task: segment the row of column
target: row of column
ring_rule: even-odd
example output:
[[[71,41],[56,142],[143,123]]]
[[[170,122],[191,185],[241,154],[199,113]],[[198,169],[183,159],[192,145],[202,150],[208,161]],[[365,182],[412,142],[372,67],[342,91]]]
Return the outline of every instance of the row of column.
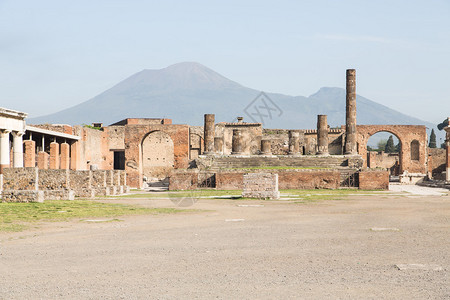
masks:
[[[214,114],[205,114],[204,125],[204,153],[206,155],[215,153],[220,154],[223,152],[223,138],[218,137],[214,137],[215,133],[215,118]],[[318,115],[317,128],[317,155],[329,155],[328,146],[328,132],[327,115]],[[244,152],[244,146],[242,130],[238,129],[233,129],[232,140],[232,155],[242,155]],[[288,132],[289,140],[289,155],[300,155],[300,131],[291,130]],[[272,155],[271,146],[271,140],[261,140],[261,154],[266,155]]]
[[[22,139],[24,132],[17,131],[13,131],[2,129],[4,130],[0,130],[0,173],[3,173],[4,168],[10,167],[10,132],[13,137],[13,167],[23,167],[23,150]]]
[[[37,167],[40,169],[69,169],[71,163],[70,150],[70,145],[65,142],[60,144],[56,142],[50,142],[50,154],[44,151],[38,152],[37,157]],[[36,142],[32,140],[28,140],[24,142],[25,153],[24,154],[25,160],[24,167],[36,167]]]
[[[36,142],[32,140],[23,141],[23,132],[4,130],[0,130],[0,173],[3,173],[3,169],[11,167],[10,151],[10,133],[13,137],[12,149],[13,159],[12,167],[16,168],[25,167],[36,167]],[[56,142],[50,142],[50,154],[43,151],[40,151],[37,155],[37,166],[41,169],[69,169],[72,159],[72,165],[76,168],[76,155],[73,154],[77,152],[74,150],[71,158],[70,151],[71,146],[67,143],[60,144]]]

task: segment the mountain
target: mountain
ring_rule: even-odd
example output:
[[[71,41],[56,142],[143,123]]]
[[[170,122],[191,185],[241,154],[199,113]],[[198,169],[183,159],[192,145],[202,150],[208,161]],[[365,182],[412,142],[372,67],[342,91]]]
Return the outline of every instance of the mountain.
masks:
[[[290,96],[273,93],[263,94],[259,91],[245,87],[198,63],[190,62],[183,62],[158,70],[144,70],[135,74],[95,97],[80,104],[53,114],[29,119],[26,121],[31,124],[46,123],[62,123],[74,125],[85,123],[100,122],[110,124],[126,118],[171,118],[175,124],[202,125],[204,113],[216,113],[216,122],[231,122],[238,116],[244,116],[246,122],[263,122],[265,128],[308,129],[316,128],[317,114],[327,114],[329,126],[339,126],[345,123],[345,90],[340,88],[325,87],[309,97],[299,96]],[[357,94],[357,124],[398,124],[425,125],[431,129],[436,125],[401,113],[363,97]]]

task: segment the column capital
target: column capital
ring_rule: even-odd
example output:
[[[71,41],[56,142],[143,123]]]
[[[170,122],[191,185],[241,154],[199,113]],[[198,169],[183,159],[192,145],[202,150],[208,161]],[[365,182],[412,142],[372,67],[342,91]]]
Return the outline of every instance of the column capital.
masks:
[[[11,131],[11,134],[15,137],[20,137],[24,135],[26,133],[22,131]]]
[[[0,134],[7,134],[11,133],[11,130],[7,129],[0,129]]]

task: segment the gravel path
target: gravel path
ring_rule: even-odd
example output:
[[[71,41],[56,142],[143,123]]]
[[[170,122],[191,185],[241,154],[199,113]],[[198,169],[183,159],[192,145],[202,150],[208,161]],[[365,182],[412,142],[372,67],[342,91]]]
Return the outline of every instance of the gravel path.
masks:
[[[302,203],[267,201],[244,201],[200,199],[192,208],[208,211],[170,215],[122,217],[123,222],[98,223],[94,222],[49,223],[33,231],[11,234],[0,233],[0,299],[276,299],[450,299],[450,196],[425,196],[417,198],[381,194],[374,196],[352,196],[345,200],[325,201]],[[170,200],[128,199],[119,201],[153,207],[174,206]]]

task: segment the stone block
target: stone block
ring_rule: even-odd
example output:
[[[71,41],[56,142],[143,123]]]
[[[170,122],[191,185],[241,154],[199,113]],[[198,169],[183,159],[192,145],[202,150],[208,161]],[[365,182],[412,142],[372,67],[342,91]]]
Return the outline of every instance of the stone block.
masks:
[[[38,169],[38,186],[39,190],[55,190],[68,189],[69,185],[69,174],[68,170],[46,169],[47,170]]]
[[[358,173],[359,190],[360,189],[375,189],[388,190],[389,188],[389,172],[385,170],[365,170],[367,171],[362,171]]]
[[[42,191],[44,194],[44,199],[47,200],[74,200],[75,198],[75,192],[72,190],[61,189],[59,190],[46,190]]]
[[[3,190],[38,190],[38,169],[33,167],[34,168],[5,168],[3,171]]]
[[[278,190],[278,174],[264,173],[248,173],[243,175],[243,190],[242,197],[257,198],[280,199],[280,194]]]

